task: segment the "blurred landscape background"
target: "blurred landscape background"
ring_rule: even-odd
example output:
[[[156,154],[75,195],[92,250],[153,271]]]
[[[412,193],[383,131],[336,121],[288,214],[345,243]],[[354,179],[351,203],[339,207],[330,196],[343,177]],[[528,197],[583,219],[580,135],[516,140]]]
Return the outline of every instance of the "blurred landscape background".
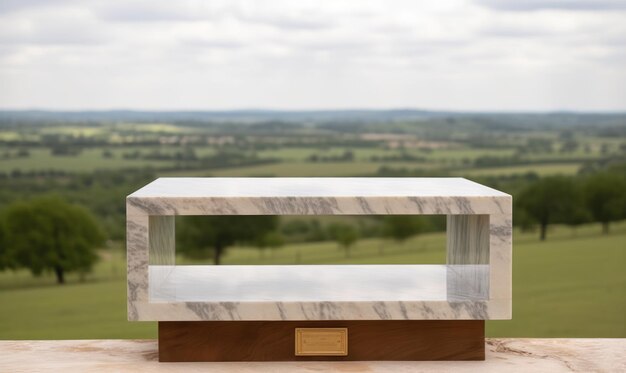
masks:
[[[395,177],[464,177],[514,195],[513,320],[487,322],[488,337],[626,337],[626,21],[626,7],[622,1],[493,1],[489,0],[409,1],[349,0],[317,2],[279,0],[203,1],[6,1],[0,3],[0,339],[156,338],[156,322],[126,322],[125,196],[158,177],[312,176]],[[440,216],[177,217],[177,264],[445,264],[445,218]]]
[[[0,338],[132,338],[155,337],[155,323],[126,323],[125,252],[125,196],[159,176],[462,176],[514,195],[514,320],[488,322],[490,336],[625,337],[626,282],[626,114],[473,114],[402,110],[378,111],[276,112],[268,111],[198,112],[53,112],[0,112],[0,181],[0,202],[3,212],[0,284]],[[178,263],[264,264],[381,263],[445,263],[445,219],[441,217],[335,217],[292,216],[286,217],[206,217],[177,219]],[[86,235],[66,227],[57,228],[84,239],[85,245],[54,238],[55,220],[66,219],[73,226],[90,219],[101,234]],[[58,218],[66,203],[83,207],[87,216]],[[210,231],[221,231],[226,236],[218,257]],[[66,269],[61,286],[56,268]],[[38,253],[37,259],[23,253]]]

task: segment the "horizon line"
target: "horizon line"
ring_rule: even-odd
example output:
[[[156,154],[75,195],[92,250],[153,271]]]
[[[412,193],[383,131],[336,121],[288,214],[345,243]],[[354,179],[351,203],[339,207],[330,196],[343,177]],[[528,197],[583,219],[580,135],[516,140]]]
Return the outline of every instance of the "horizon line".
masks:
[[[122,108],[116,108],[96,109],[94,108],[82,109],[75,108],[71,109],[43,108],[39,107],[31,108],[0,108],[0,112],[32,112],[65,113],[132,112],[175,113],[218,113],[241,112],[291,113],[318,112],[380,112],[409,111],[431,113],[474,114],[483,114],[487,113],[492,114],[626,114],[626,108],[622,109],[547,109],[543,110],[537,109],[506,110],[488,109],[483,110],[455,109],[434,109],[410,107],[368,108],[361,108],[357,107],[349,108],[250,108],[243,107],[239,108],[203,109],[194,108],[176,109],[172,108],[162,109]]]

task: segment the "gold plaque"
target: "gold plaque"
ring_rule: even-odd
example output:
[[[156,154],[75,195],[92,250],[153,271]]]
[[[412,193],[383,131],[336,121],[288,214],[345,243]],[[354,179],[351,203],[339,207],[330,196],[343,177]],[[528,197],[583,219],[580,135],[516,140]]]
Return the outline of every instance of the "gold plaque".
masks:
[[[347,328],[295,328],[295,356],[347,356],[348,352],[348,333]]]

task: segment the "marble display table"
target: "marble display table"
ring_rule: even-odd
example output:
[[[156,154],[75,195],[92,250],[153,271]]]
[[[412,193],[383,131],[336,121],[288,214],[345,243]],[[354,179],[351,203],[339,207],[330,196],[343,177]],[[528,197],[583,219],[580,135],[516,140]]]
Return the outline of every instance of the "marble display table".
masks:
[[[132,321],[159,321],[160,359],[164,361],[241,360],[296,360],[319,359],[348,360],[405,360],[480,359],[484,357],[484,320],[511,319],[511,196],[462,178],[160,178],[127,197],[128,318]],[[175,262],[174,215],[387,215],[392,214],[447,215],[447,265],[216,266],[177,266]]]

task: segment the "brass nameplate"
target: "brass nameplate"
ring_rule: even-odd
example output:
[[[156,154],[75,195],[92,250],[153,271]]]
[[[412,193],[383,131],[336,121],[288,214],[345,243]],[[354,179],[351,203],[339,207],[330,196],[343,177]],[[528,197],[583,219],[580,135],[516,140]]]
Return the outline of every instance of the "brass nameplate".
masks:
[[[295,356],[347,356],[348,352],[348,333],[347,328],[295,328]]]

